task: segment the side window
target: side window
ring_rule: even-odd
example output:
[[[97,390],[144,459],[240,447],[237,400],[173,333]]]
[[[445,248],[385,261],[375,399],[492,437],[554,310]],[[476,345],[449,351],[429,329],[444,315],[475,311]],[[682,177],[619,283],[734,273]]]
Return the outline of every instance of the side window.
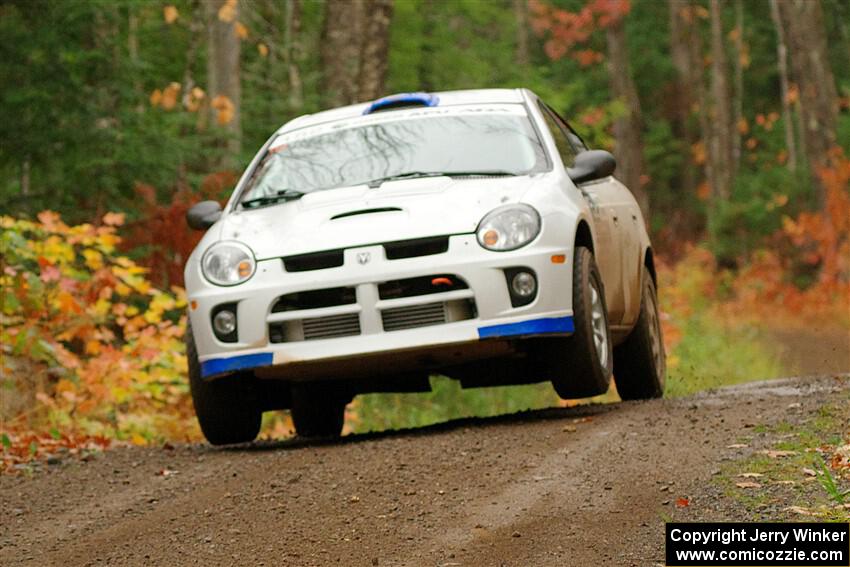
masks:
[[[565,167],[570,167],[574,164],[576,152],[565,131],[547,107],[541,104],[540,109],[546,124],[555,141],[557,149]]]
[[[565,123],[567,130],[567,136],[573,144],[574,147],[580,152],[589,150],[581,138],[575,133],[569,125]]]

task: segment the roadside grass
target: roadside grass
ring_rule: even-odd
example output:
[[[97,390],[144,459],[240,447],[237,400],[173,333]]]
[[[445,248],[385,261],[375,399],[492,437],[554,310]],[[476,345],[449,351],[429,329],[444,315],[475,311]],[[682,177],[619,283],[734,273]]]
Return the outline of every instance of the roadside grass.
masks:
[[[752,327],[724,324],[707,315],[699,314],[690,317],[683,326],[681,340],[668,355],[668,376],[665,396],[678,397],[709,389],[752,381],[782,377],[785,371],[777,356],[767,344],[762,332]]]
[[[442,376],[431,376],[431,393],[395,394],[368,394],[357,397],[347,425],[355,432],[418,427],[464,417],[484,417],[533,409],[539,409],[558,405],[560,401],[549,383],[518,386],[505,386],[488,388],[462,389],[459,382]]]
[[[758,442],[762,437],[771,447],[725,465],[714,481],[725,495],[741,505],[753,520],[839,521],[844,522],[850,521],[850,471],[847,466],[832,468],[830,464],[835,449],[849,442],[846,426],[850,417],[850,399],[841,404],[824,406],[798,424],[787,421],[774,425],[752,428],[753,436],[742,438],[744,442]],[[759,486],[748,486],[750,482]]]

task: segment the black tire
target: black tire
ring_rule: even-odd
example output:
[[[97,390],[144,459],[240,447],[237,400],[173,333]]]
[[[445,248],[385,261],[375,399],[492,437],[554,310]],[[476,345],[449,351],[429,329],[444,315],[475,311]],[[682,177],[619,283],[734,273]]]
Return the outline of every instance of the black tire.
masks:
[[[213,445],[226,445],[253,441],[260,431],[262,414],[258,404],[255,383],[256,379],[252,374],[240,373],[207,381],[201,378],[201,371],[191,327],[187,326],[185,338],[190,388],[197,419],[205,438]]]
[[[627,400],[659,398],[663,396],[666,377],[666,365],[664,347],[658,313],[656,287],[648,270],[644,266],[642,274],[641,306],[639,318],[627,339],[614,349],[614,359],[615,381],[621,399]]]
[[[293,383],[291,393],[291,416],[297,435],[301,437],[319,438],[340,437],[343,428],[345,407],[350,399],[336,390],[333,386],[319,383]]]
[[[550,355],[549,366],[558,365],[553,370],[552,385],[562,399],[574,399],[594,396],[607,392],[610,384],[613,364],[612,345],[605,301],[602,279],[592,253],[588,248],[579,246],[575,250],[573,264],[573,290],[574,332],[571,337],[556,342],[550,347],[558,350]],[[594,292],[601,305],[601,314],[597,308],[597,316],[602,316],[602,320],[597,327],[600,339],[604,338],[604,354],[600,356],[594,339],[593,300]]]

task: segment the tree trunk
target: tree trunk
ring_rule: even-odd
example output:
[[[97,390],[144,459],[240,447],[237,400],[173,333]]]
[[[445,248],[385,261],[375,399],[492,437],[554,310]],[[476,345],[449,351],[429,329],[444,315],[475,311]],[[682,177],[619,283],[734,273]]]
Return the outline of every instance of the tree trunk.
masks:
[[[210,102],[211,120],[226,128],[229,134],[227,145],[230,154],[238,154],[241,146],[241,119],[240,115],[241,97],[240,70],[240,40],[236,32],[235,25],[238,15],[238,2],[234,0],[205,0],[208,44],[207,66],[208,94]]]
[[[719,0],[710,0],[712,66],[711,77],[712,112],[711,117],[712,133],[709,154],[714,172],[714,183],[712,189],[712,195],[715,200],[726,200],[730,196],[734,165],[732,141],[733,135],[730,91],[728,81],[728,67],[724,44]]]
[[[31,192],[31,163],[28,157],[23,162],[21,168],[21,175],[20,179],[21,191],[21,195],[24,197],[28,197]]]
[[[735,0],[735,32],[734,36],[735,52],[734,64],[735,78],[734,99],[735,103],[732,121],[732,152],[734,164],[733,171],[733,176],[737,174],[740,165],[742,144],[742,137],[739,126],[743,117],[743,73],[745,53],[743,18],[743,5],[742,0]]]
[[[777,32],[777,54],[782,100],[782,111],[786,150],[788,155],[787,164],[789,171],[795,172],[798,165],[797,150],[795,140],[791,104],[789,96],[789,88],[787,52],[784,29],[781,19],[777,0],[770,0],[771,15]]]
[[[829,150],[837,143],[836,127],[838,111],[836,83],[828,60],[825,30],[820,0],[786,0],[777,2],[790,53],[792,74],[798,86],[800,98],[800,113],[802,124],[801,139],[821,210],[825,205],[826,199],[825,191],[817,172],[828,163]]]
[[[619,18],[606,28],[606,33],[609,61],[609,80],[613,97],[622,101],[626,109],[625,114],[616,119],[613,126],[615,141],[614,155],[617,161],[617,176],[633,193],[646,219],[649,219],[649,197],[642,182],[643,164],[643,146],[641,132],[641,109],[635,85],[629,68],[625,32],[622,18]]]
[[[365,23],[360,58],[361,62],[359,76],[359,100],[364,101],[378,98],[384,94],[389,52],[389,30],[393,9],[393,0],[365,0]]]
[[[358,78],[360,66],[360,50],[362,34],[363,6],[365,0],[327,0],[322,34],[321,49],[322,77],[322,98],[325,105],[331,107],[354,103],[358,95]]]
[[[288,81],[288,97],[290,109],[299,110],[303,107],[303,83],[300,72],[301,46],[300,42],[301,28],[301,17],[302,9],[300,0],[287,0],[285,8],[284,53],[284,60],[287,67]]]
[[[433,67],[433,55],[436,51],[435,44],[436,16],[435,12],[436,8],[434,0],[423,0],[421,7],[422,29],[422,41],[420,49],[419,62],[417,69],[418,73],[419,88],[424,91],[429,91],[434,90],[435,85]]]
[[[530,63],[529,40],[529,11],[528,0],[513,0],[513,9],[516,31],[515,64],[519,69],[520,75],[525,76],[528,67]]]
[[[692,123],[693,111],[699,107],[698,101],[702,87],[701,65],[692,58],[691,41],[697,40],[692,18],[692,8],[689,0],[669,0],[671,57],[678,76],[675,100],[675,119],[673,125],[674,134],[686,144],[685,150],[689,151],[699,140],[698,133]],[[695,192],[698,181],[698,172],[694,166],[693,160],[687,160],[682,170],[682,189],[689,194]]]

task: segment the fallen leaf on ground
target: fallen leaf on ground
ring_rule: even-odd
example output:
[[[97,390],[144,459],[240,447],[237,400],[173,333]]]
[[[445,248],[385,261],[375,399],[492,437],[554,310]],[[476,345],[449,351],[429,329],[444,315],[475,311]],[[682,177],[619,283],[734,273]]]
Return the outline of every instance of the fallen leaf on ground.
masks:
[[[577,430],[577,428],[575,426],[571,425],[566,425],[568,426],[564,426],[562,430],[564,432],[576,432]]]
[[[747,444],[735,443],[737,444],[733,444],[727,445],[727,448],[735,449],[740,448],[747,448],[748,446]]]
[[[802,472],[806,475],[809,476],[813,476],[813,477],[817,475],[817,473],[815,470],[808,468],[802,468]]]
[[[760,483],[748,481],[744,481],[746,482],[740,482],[736,483],[736,486],[743,489],[754,488],[761,488],[762,486]]]
[[[798,506],[793,506],[786,508],[786,510],[797,514],[809,516],[813,516],[816,514],[812,511]]]
[[[739,477],[746,478],[757,478],[765,476],[763,474],[759,473],[747,472],[749,473],[743,473],[738,475]]]
[[[689,499],[681,497],[677,499],[675,503],[677,507],[686,507],[690,505]]]

